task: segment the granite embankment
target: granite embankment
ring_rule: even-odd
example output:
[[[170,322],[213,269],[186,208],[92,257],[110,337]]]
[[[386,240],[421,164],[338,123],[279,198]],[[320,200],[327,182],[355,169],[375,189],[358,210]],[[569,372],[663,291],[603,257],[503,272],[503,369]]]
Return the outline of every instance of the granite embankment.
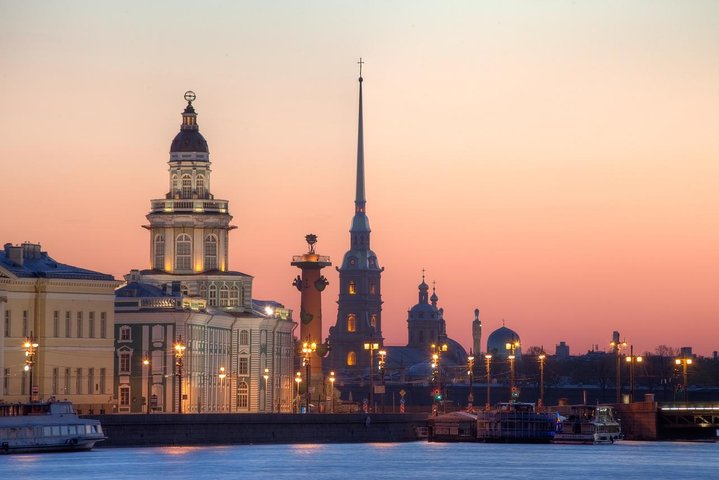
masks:
[[[149,414],[87,415],[101,421],[108,439],[98,444],[99,447],[124,447],[180,445],[326,443],[385,442],[402,442],[418,440],[417,430],[426,426],[427,414]]]

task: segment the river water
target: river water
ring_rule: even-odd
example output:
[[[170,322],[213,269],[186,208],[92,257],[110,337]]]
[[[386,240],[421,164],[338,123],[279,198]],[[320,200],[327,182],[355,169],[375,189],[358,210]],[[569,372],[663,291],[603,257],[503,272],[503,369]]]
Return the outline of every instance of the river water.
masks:
[[[719,443],[625,442],[610,445],[539,445],[460,443],[426,443],[266,445],[244,445],[201,447],[99,448],[90,452],[13,455],[0,456],[0,479],[86,480],[107,479],[177,480],[182,479],[293,479],[405,479],[426,478],[430,480],[449,479],[582,479],[595,478],[624,480],[629,479],[719,479]]]

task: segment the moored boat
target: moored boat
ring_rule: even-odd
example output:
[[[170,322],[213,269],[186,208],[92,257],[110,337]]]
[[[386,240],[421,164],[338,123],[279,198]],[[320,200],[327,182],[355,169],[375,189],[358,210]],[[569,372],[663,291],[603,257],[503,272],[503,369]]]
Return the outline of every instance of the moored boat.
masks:
[[[533,403],[511,402],[507,403],[499,403],[494,409],[477,413],[477,441],[492,442],[533,443],[550,443],[554,437],[556,430],[558,417],[556,413],[550,412],[537,412]]]
[[[614,417],[612,407],[604,405],[567,405],[556,407],[557,413],[562,416],[553,443],[584,444],[613,443],[622,438],[621,427],[619,423]]]
[[[0,453],[27,453],[49,451],[91,450],[97,442],[106,439],[99,420],[79,418],[70,402],[62,401],[52,401],[50,402],[36,402],[21,404],[0,404]]]

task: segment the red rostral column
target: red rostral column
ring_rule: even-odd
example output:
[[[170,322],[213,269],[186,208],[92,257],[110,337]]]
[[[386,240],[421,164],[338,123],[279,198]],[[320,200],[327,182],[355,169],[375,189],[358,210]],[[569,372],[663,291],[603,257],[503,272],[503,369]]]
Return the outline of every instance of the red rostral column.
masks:
[[[295,278],[293,284],[301,293],[300,322],[300,352],[303,342],[316,343],[317,351],[311,354],[310,365],[312,378],[305,380],[322,380],[322,371],[321,358],[327,354],[327,346],[322,343],[322,328],[321,293],[329,283],[321,273],[321,269],[331,265],[330,257],[326,256],[321,256],[315,252],[315,245],[317,241],[317,236],[309,233],[305,238],[309,247],[308,253],[298,256],[293,256],[291,265],[300,268],[302,273]]]

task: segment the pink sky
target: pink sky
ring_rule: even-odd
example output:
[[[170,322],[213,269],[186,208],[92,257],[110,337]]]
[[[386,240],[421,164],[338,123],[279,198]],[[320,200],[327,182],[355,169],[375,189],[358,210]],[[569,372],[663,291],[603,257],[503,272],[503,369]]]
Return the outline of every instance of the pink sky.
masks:
[[[353,211],[357,94],[357,56],[365,59],[365,141],[368,208],[374,248],[383,267],[384,332],[388,345],[406,343],[406,310],[416,302],[422,267],[435,282],[451,335],[469,348],[474,307],[480,307],[486,334],[505,322],[522,336],[523,346],[542,345],[549,351],[562,339],[578,354],[597,344],[604,349],[616,329],[642,353],[660,344],[690,346],[703,355],[719,349],[719,134],[719,5],[715,2],[552,2],[552,9],[539,2],[370,2],[352,6],[330,2],[215,2],[210,7],[191,2],[61,3],[0,1],[0,132],[1,210],[0,241],[38,241],[56,260],[122,276],[130,269],[148,267],[148,233],[142,229],[150,200],[166,193],[169,143],[178,130],[185,90],[196,91],[200,128],[211,148],[213,194],[228,201],[238,229],[231,234],[230,267],[255,276],[254,297],[275,299],[298,310],[291,256],[303,252],[306,232],[319,235],[318,250],[338,264],[349,245],[349,227]],[[325,330],[336,321],[337,273],[331,268],[324,303]]]

